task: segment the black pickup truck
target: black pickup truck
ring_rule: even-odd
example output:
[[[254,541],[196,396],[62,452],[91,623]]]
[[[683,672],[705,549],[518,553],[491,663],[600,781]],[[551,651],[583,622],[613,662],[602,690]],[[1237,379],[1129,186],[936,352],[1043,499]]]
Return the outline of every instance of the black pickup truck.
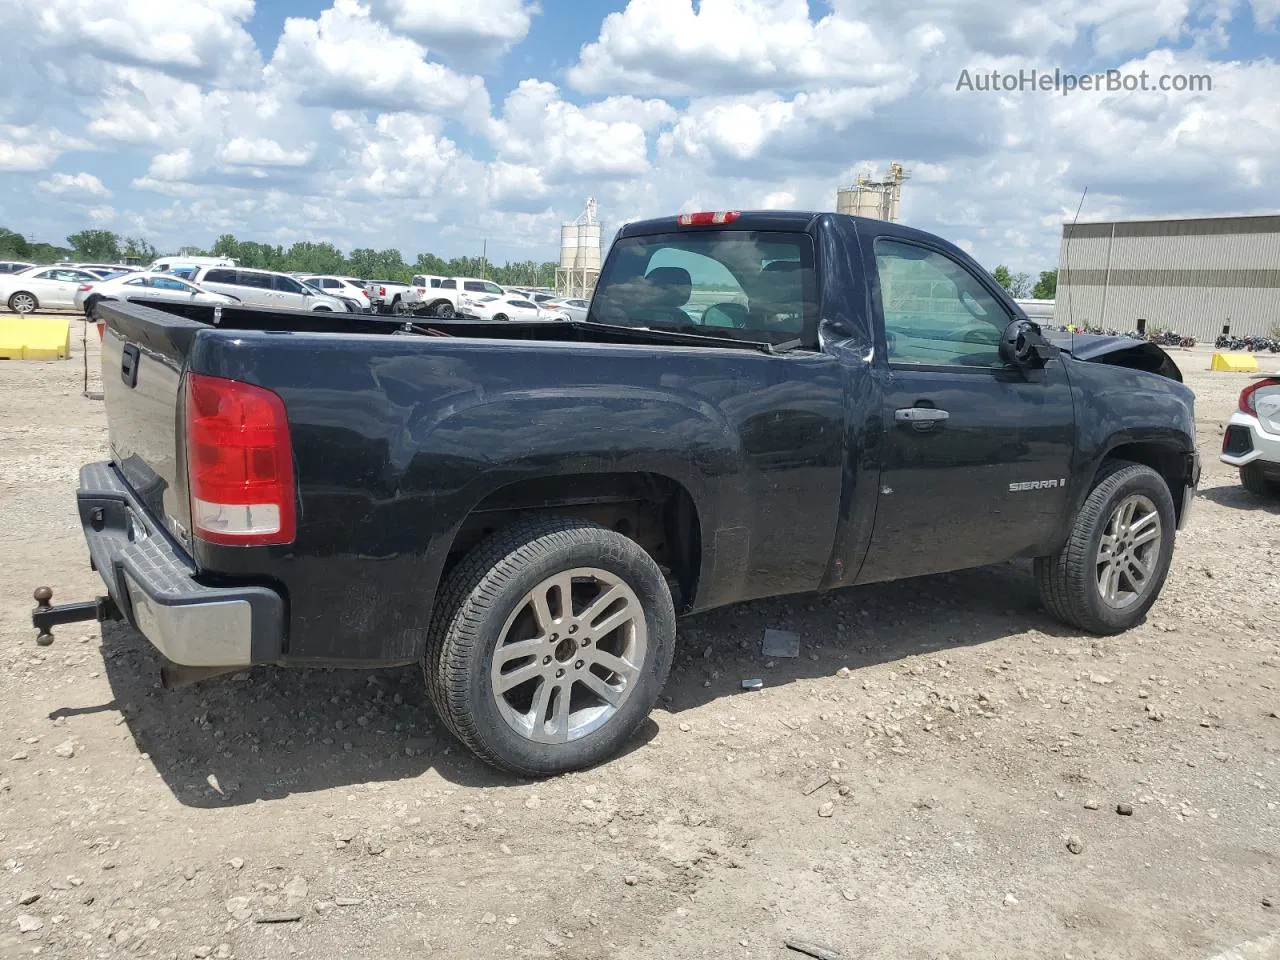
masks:
[[[1046,609],[1081,630],[1113,634],[1138,622],[1158,596],[1199,478],[1191,392],[1158,346],[1085,336],[1053,343],[968,255],[942,239],[894,224],[826,213],[685,214],[624,226],[610,249],[586,322],[516,323],[387,319],[178,304],[104,303],[103,378],[112,459],[83,467],[77,503],[91,558],[109,594],[93,603],[51,607],[43,587],[33,619],[48,643],[54,623],[118,614],[141,631],[185,680],[257,664],[375,666],[422,662],[430,698],[444,723],[483,760],[525,775],[548,775],[600,762],[615,753],[653,706],[672,662],[677,616],[743,600],[896,579],[1031,558]]]

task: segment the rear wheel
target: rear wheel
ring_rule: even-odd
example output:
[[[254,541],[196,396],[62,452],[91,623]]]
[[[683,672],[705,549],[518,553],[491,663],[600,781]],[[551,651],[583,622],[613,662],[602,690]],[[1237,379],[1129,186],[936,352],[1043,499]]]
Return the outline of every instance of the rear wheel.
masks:
[[[412,306],[407,302],[397,298],[393,303],[393,312],[399,316],[405,316],[412,313]]]
[[[651,710],[671,667],[675,637],[675,615],[670,591],[658,566],[637,543],[618,533],[572,517],[529,519],[489,538],[465,558],[444,584],[429,634],[424,669],[430,698],[443,721],[466,746],[488,763],[524,776],[548,776],[592,766],[615,755]]]
[[[1052,615],[1070,625],[1097,634],[1121,633],[1140,622],[1157,598],[1168,573],[1175,538],[1176,516],[1173,501],[1163,477],[1147,466],[1117,460],[1105,467],[1075,518],[1066,545],[1057,554],[1035,560],[1035,572],[1042,602]]]
[[[28,314],[34,312],[38,307],[38,302],[36,298],[33,294],[26,292],[19,292],[12,295],[8,302],[10,310],[19,314]]]
[[[440,301],[433,305],[431,312],[434,317],[442,319],[452,319],[455,315],[455,311],[453,305],[447,301]]]
[[[1269,479],[1262,465],[1255,461],[1241,467],[1239,471],[1241,484],[1249,492],[1261,497],[1280,497],[1280,482]]]
[[[496,321],[507,321],[508,319],[507,315],[500,313],[494,315],[493,319]]]

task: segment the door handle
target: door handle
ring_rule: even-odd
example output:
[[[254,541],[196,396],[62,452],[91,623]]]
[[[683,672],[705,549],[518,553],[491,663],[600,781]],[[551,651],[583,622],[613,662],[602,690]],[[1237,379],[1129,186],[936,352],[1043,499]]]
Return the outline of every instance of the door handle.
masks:
[[[912,407],[898,409],[894,412],[896,422],[921,423],[928,423],[949,420],[949,411],[930,407]]]

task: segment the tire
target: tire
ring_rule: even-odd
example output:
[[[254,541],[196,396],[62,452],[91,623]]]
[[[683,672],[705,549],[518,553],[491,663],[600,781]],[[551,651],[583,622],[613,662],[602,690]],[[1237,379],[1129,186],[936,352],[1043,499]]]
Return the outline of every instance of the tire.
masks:
[[[671,593],[660,569],[637,543],[614,531],[574,518],[542,517],[525,520],[482,541],[454,570],[441,589],[429,633],[423,665],[429,696],[442,721],[462,743],[488,764],[522,776],[545,777],[590,767],[614,756],[648,715],[666,680],[674,656],[675,616]],[[634,609],[633,617],[597,637],[588,622],[564,622],[562,601],[556,603],[561,616],[552,618],[552,583],[569,571],[576,571],[570,591],[577,614],[586,613],[594,590],[620,594],[592,618],[600,625]],[[530,643],[532,654],[501,657],[499,650],[521,640]],[[500,693],[501,678],[524,674],[528,679]],[[530,598],[535,592],[544,597],[542,618]],[[596,690],[606,688],[616,700],[612,708]]]
[[[439,301],[433,305],[430,312],[433,317],[441,319],[453,319],[456,314],[453,305],[448,301]]]
[[[318,312],[316,313],[325,312],[333,312],[330,307],[324,306],[318,306],[313,308],[313,312]]]
[[[24,291],[20,291],[13,294],[9,299],[8,304],[9,308],[12,312],[25,315],[37,311],[39,304],[35,295]]]
[[[86,299],[84,306],[84,312],[87,319],[92,319],[94,315],[94,311],[96,307],[104,298],[100,296],[94,295]]]
[[[503,322],[508,320],[508,317],[504,314],[499,313],[492,318],[494,321]]]
[[[1257,496],[1271,498],[1280,497],[1280,483],[1268,479],[1261,464],[1255,461],[1241,467],[1239,471],[1241,485],[1249,492]]]
[[[1125,631],[1140,622],[1159,595],[1169,569],[1176,534],[1176,517],[1173,499],[1163,477],[1147,466],[1126,461],[1111,461],[1098,474],[1094,486],[1074,518],[1066,544],[1056,555],[1035,559],[1035,573],[1041,600],[1051,615],[1065,623],[1094,634],[1111,635]],[[1102,560],[1101,545],[1113,523],[1121,524],[1121,511],[1130,503],[1136,505],[1129,522],[1140,527],[1135,535],[1120,526],[1121,572],[1114,577],[1115,601],[1104,600],[1101,578],[1103,570],[1114,571],[1118,564]],[[1127,559],[1132,555],[1139,564],[1145,559],[1146,575],[1138,582],[1139,567]],[[1144,541],[1129,549],[1128,542],[1133,535]],[[1154,540],[1148,533],[1153,523],[1157,526]],[[1113,580],[1110,576],[1105,584],[1110,590]],[[1156,516],[1154,522],[1146,519],[1148,513]]]

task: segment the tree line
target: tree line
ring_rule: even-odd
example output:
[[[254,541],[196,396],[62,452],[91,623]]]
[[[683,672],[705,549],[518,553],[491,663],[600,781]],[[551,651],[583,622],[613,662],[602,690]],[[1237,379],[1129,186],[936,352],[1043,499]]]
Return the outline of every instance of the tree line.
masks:
[[[1027,299],[1052,300],[1056,299],[1057,270],[1042,271],[1033,285],[1030,273],[1022,272],[1012,275],[1007,265],[1000,264],[992,272],[992,277],[1016,299]]]
[[[347,254],[328,242],[299,241],[287,247],[237,239],[233,234],[223,234],[210,249],[187,245],[175,251],[178,256],[217,256],[235,259],[242,266],[276,271],[353,276],[365,279],[408,282],[415,274],[485,277],[503,285],[554,286],[557,263],[528,260],[495,265],[482,257],[458,257],[447,260],[430,253],[419,253],[413,262],[407,262],[398,249],[357,248]],[[113,263],[129,257],[147,264],[158,258],[158,250],[146,239],[120,236],[110,231],[99,229],[83,230],[66,237],[66,245],[29,241],[23,234],[0,226],[0,258],[50,264],[62,260]]]

